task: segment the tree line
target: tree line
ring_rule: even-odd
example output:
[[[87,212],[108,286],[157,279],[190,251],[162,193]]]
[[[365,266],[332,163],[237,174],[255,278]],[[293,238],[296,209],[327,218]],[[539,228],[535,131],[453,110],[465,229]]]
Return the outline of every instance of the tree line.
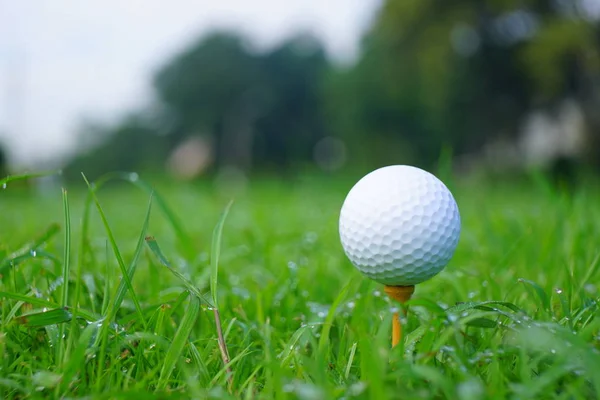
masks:
[[[497,139],[513,140],[520,134],[524,119],[534,110],[544,110],[551,114],[566,98],[576,103],[585,121],[586,141],[582,158],[594,164],[600,156],[600,15],[585,1],[530,0],[526,1],[461,0],[447,3],[431,0],[384,1],[363,38],[358,59],[350,67],[333,64],[317,37],[301,33],[266,51],[255,51],[245,37],[234,32],[215,32],[197,39],[158,69],[152,81],[157,101],[150,109],[133,111],[116,125],[92,124],[82,127],[82,136],[95,143],[70,160],[65,169],[65,176],[78,176],[81,170],[94,177],[110,170],[152,170],[160,172],[181,144],[195,137],[211,150],[206,162],[208,171],[229,165],[247,171],[288,171],[315,164],[315,157],[326,159],[323,165],[340,166],[334,159],[342,157],[354,165],[378,165],[401,162],[427,166],[435,162],[444,149],[452,149],[453,155],[474,154]]]

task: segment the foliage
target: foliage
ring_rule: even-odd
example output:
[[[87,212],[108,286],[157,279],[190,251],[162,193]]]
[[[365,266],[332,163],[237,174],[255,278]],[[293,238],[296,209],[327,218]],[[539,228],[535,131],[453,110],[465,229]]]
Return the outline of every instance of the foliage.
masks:
[[[444,146],[450,146],[457,154],[477,150],[497,137],[514,137],[518,134],[524,117],[535,108],[548,108],[566,98],[575,98],[584,109],[598,102],[600,95],[597,80],[600,75],[600,25],[582,7],[570,6],[570,2],[540,1],[461,1],[441,4],[434,1],[390,1],[384,2],[364,40],[362,55],[356,67],[345,73],[338,90],[346,95],[335,98],[337,111],[343,114],[333,120],[342,122],[339,131],[352,131],[354,137],[369,135],[374,142],[385,144],[371,149],[376,154],[394,158],[394,152],[412,163],[428,164],[437,158]],[[592,130],[600,131],[599,126],[593,119],[596,107],[591,107],[587,116]]]
[[[372,166],[393,163],[407,163],[430,167],[447,148],[457,155],[476,153],[486,146],[501,139],[511,141],[522,133],[525,118],[537,109],[551,112],[566,99],[573,100],[583,112],[588,135],[585,150],[591,159],[597,160],[600,140],[600,85],[600,20],[583,0],[572,2],[549,0],[508,1],[488,0],[480,1],[462,0],[443,4],[430,0],[384,1],[367,31],[356,63],[347,67],[331,64],[317,38],[305,34],[292,37],[272,49],[257,52],[240,34],[219,31],[199,38],[163,64],[154,75],[153,86],[160,102],[158,115],[144,118],[151,123],[143,126],[128,119],[98,135],[108,137],[104,145],[68,164],[69,176],[77,176],[82,171],[95,176],[101,171],[163,165],[170,152],[187,138],[200,135],[211,140],[216,167],[233,166],[246,171],[269,169],[273,171],[295,170],[314,161],[315,146],[324,137],[333,136],[343,140],[353,165]],[[164,134],[160,139],[152,131]]]
[[[571,195],[558,192],[540,178],[512,183],[456,180],[453,186],[464,224],[461,240],[453,261],[441,274],[418,286],[410,304],[403,347],[389,349],[392,304],[379,285],[361,276],[346,259],[339,244],[337,221],[340,204],[356,176],[332,181],[306,176],[297,183],[257,182],[248,191],[239,195],[230,211],[222,237],[218,281],[214,284],[231,361],[231,376],[222,364],[212,310],[196,300],[211,289],[211,237],[228,200],[205,183],[200,185],[155,182],[154,207],[149,207],[148,183],[130,176],[135,187],[115,186],[110,179],[95,182],[88,191],[71,190],[64,202],[59,187],[45,197],[32,197],[11,184],[0,195],[0,306],[0,397],[8,399],[29,397],[176,398],[394,398],[401,392],[405,398],[596,398],[600,392],[598,376],[598,276],[600,256],[596,244],[600,239],[597,184],[584,185]],[[148,234],[161,244],[160,252],[143,245]],[[68,258],[71,262],[66,282],[63,278]],[[174,273],[162,264],[167,256]]]

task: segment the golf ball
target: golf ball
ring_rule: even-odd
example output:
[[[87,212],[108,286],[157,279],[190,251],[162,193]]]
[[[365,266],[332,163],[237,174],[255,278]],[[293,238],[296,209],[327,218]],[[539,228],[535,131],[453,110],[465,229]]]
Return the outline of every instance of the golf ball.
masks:
[[[342,246],[350,261],[366,276],[383,284],[393,286],[408,286],[417,284],[431,278],[440,272],[450,260],[454,253],[460,236],[461,225],[458,207],[450,191],[440,180],[430,173],[416,167],[404,165],[394,165],[378,169],[361,178],[349,192],[343,204],[340,215],[339,230]]]

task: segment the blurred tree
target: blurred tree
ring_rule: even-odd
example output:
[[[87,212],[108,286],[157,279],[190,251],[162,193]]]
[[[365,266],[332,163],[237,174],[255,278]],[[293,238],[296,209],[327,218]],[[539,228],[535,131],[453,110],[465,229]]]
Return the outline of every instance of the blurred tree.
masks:
[[[175,144],[191,134],[206,132],[214,136],[217,149],[216,157],[217,163],[233,163],[245,168],[250,161],[251,136],[249,129],[261,108],[259,81],[259,61],[257,56],[251,54],[242,38],[234,34],[217,32],[199,40],[166,64],[155,76],[154,85],[161,99],[172,114],[175,124],[170,140]]]
[[[326,133],[323,109],[322,79],[329,66],[325,52],[320,43],[312,35],[298,35],[288,40],[261,58],[261,77],[264,106],[263,111],[256,121],[256,142],[254,148],[256,158],[279,167],[287,167],[312,160],[314,146]]]
[[[312,149],[317,138],[323,135],[323,128],[320,103],[320,76],[328,65],[324,51],[316,39],[307,35],[297,35],[266,54],[251,53],[242,38],[228,33],[216,33],[202,39],[169,62],[157,73],[154,84],[161,99],[172,112],[176,123],[172,140],[177,142],[196,132],[207,132],[213,136],[217,149],[216,160],[218,164],[233,165],[243,169],[270,164],[281,166],[310,158]]]
[[[4,148],[0,143],[0,178],[4,178],[8,173],[8,160]]]
[[[548,108],[568,97],[575,97],[587,113],[591,125],[598,132],[598,91],[600,72],[600,31],[598,22],[584,6],[585,1],[571,2],[548,0],[514,1],[510,0],[457,1],[446,3],[429,0],[387,1],[383,5],[363,42],[363,53],[356,66],[338,75],[331,109],[336,115],[337,130],[351,138],[360,136],[366,131],[380,159],[395,161],[402,156],[408,163],[425,164],[435,161],[444,145],[449,145],[459,152],[477,150],[494,138],[516,135],[525,115],[536,107]]]
[[[104,137],[104,139],[94,146],[83,151],[71,160],[63,169],[63,175],[68,179],[80,180],[82,171],[88,179],[93,180],[108,172],[117,171],[127,172],[140,170],[154,172],[162,171],[169,149],[167,139],[164,135],[160,135],[155,128],[143,117],[139,115],[129,115],[115,127],[103,126],[95,124],[82,128],[82,134]]]

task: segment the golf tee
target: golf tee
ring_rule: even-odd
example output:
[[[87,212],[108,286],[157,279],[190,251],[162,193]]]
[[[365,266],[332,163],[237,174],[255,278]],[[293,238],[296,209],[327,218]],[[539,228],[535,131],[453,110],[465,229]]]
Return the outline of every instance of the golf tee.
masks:
[[[391,299],[395,300],[404,305],[405,302],[409,300],[414,292],[415,288],[414,286],[391,286],[385,285],[384,289],[387,294]],[[402,325],[401,327],[399,312],[395,312],[393,317],[392,326],[392,347],[394,347],[399,343],[402,338]]]

